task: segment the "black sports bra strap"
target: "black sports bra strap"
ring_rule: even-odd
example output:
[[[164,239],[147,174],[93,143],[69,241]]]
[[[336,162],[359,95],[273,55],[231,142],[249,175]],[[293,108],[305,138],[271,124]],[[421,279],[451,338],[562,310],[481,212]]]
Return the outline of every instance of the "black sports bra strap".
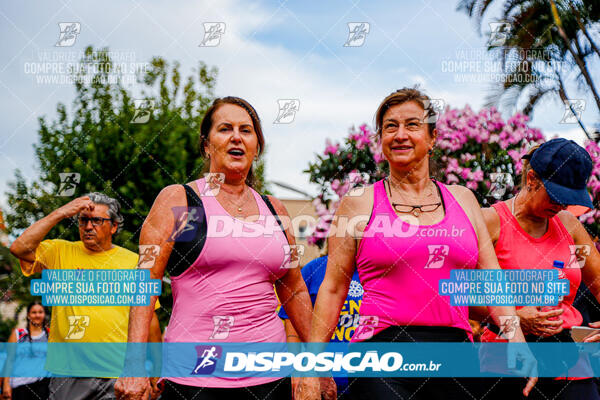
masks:
[[[198,217],[196,231],[192,239],[184,241],[177,241],[176,239],[167,263],[166,269],[171,276],[177,276],[183,273],[193,264],[200,254],[205,244],[207,237],[207,217],[204,210],[203,204],[201,199],[191,187],[187,185],[183,185],[186,192],[187,207],[198,207]]]
[[[186,185],[183,185],[186,192],[187,205],[190,206],[197,207],[202,205],[201,199],[199,197],[193,189],[189,185],[185,184]]]
[[[288,240],[286,232],[282,223],[279,217],[267,195],[261,195],[261,197],[275,218],[283,233],[286,238],[286,242],[287,240],[289,245],[289,240]]]

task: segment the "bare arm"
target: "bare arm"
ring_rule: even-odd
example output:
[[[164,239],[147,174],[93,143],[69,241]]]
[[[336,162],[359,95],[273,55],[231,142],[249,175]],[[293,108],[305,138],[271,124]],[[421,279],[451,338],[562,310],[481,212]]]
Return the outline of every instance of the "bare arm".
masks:
[[[167,241],[174,227],[175,220],[171,208],[175,206],[181,206],[186,204],[185,190],[179,185],[173,185],[165,188],[158,195],[142,227],[140,235],[140,245],[158,245],[160,250],[150,270],[150,278],[155,279],[162,279],[174,242]],[[131,306],[130,311],[128,333],[128,342],[146,342],[156,334],[150,334],[150,327],[157,296],[152,296],[150,306]],[[148,378],[140,377],[120,377],[115,384],[115,397],[120,400],[129,399],[146,399],[148,395],[155,395]],[[145,352],[127,352],[126,368],[133,368],[137,370],[144,368]]]
[[[10,386],[10,376],[12,372],[12,369],[15,358],[15,346],[8,346],[7,356],[4,368],[4,374],[2,390],[2,394],[5,399],[10,399],[12,396],[12,390]],[[17,331],[13,329],[7,343],[16,343],[17,341],[16,332]]]
[[[600,254],[588,233],[579,220],[574,216],[567,212],[560,212],[559,216],[566,228],[571,234],[576,245],[583,246],[589,246],[589,255],[586,256],[584,265],[582,269],[582,280],[586,285],[594,296],[600,303]],[[596,342],[600,341],[600,334],[591,334],[583,340],[586,342]],[[590,322],[590,327],[600,328],[600,321]]]
[[[352,233],[345,230],[338,232],[338,223],[341,219],[345,219],[353,216],[358,208],[361,198],[347,196],[342,199],[333,221],[331,230],[336,233],[329,237],[328,241],[329,253],[325,277],[319,289],[314,312],[310,337],[310,342],[329,342],[338,322],[341,309],[347,296],[348,290],[355,267],[355,258],[357,245],[356,232]]]
[[[275,283],[275,287],[278,297],[299,337],[307,342],[309,334],[311,318],[313,309],[306,285],[302,276],[300,268],[292,268],[281,278]],[[269,198],[278,215],[284,221],[290,221],[288,212],[279,200],[269,195]],[[295,239],[290,224],[283,224],[289,245],[295,245]]]
[[[164,188],[158,195],[146,219],[143,224],[140,234],[139,245],[159,245],[158,255],[155,259],[154,263],[150,270],[150,278],[162,280],[167,263],[173,247],[174,242],[168,241],[169,237],[173,230],[175,220],[171,209],[175,206],[183,206],[186,202],[184,189],[179,185],[174,185]],[[152,296],[150,305],[146,306],[131,306],[128,333],[128,342],[147,342],[149,338],[150,325],[154,311],[155,303],[158,296]]]
[[[593,241],[586,230],[578,219],[568,211],[559,212],[559,216],[563,224],[574,240],[575,245],[585,246],[589,246],[589,255],[585,258],[585,262],[584,266],[581,270],[582,276],[582,280],[586,285],[594,296],[600,303],[600,255]]]
[[[76,199],[57,209],[45,217],[34,223],[21,234],[12,244],[10,248],[11,253],[19,259],[23,274],[27,276],[40,272],[42,268],[40,264],[34,265],[37,248],[51,229],[62,220],[73,216],[85,209],[93,210],[94,206],[89,197],[85,196]]]
[[[498,216],[495,210],[491,208],[481,208],[482,215],[492,242],[494,247],[499,237],[500,229],[500,221]],[[490,316],[488,307],[484,306],[469,306],[469,318],[481,322],[489,322],[489,318]]]

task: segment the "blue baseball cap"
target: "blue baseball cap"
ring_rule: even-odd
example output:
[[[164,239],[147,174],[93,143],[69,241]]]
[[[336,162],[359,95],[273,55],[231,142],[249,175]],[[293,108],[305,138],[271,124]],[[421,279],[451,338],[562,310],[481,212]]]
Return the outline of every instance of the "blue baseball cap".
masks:
[[[594,209],[587,187],[587,182],[591,174],[593,167],[592,159],[586,150],[573,141],[562,138],[556,138],[544,143],[530,155],[525,155],[523,159],[528,159],[532,168],[542,180],[549,197],[555,202],[564,205],[579,205]]]

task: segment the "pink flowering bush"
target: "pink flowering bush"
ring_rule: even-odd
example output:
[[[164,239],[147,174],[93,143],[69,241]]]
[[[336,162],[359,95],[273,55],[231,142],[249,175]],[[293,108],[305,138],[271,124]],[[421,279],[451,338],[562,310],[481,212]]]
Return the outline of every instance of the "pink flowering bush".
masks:
[[[437,123],[438,134],[433,159],[437,165],[432,172],[435,178],[447,184],[461,184],[473,190],[481,205],[485,207],[511,197],[516,193],[522,167],[521,157],[534,145],[543,143],[545,139],[540,130],[527,126],[529,118],[525,115],[518,113],[505,120],[495,108],[483,109],[476,113],[468,105],[462,109],[447,109],[439,117]],[[342,143],[333,144],[327,139],[324,155],[317,155],[317,160],[311,163],[305,172],[309,173],[311,182],[319,184],[321,192],[313,202],[319,216],[318,223],[309,239],[309,243],[321,246],[325,241],[329,227],[341,197],[356,185],[369,184],[381,179],[387,175],[387,165],[375,134],[367,125],[361,125],[357,130],[352,128]],[[595,202],[600,200],[600,145],[591,141],[586,143],[586,148],[593,160],[594,167],[588,186]],[[593,210],[580,217],[580,221],[584,224],[593,237],[600,236],[600,211]]]
[[[441,181],[448,184],[459,184],[467,187],[475,192],[481,205],[488,206],[498,201],[512,197],[516,189],[514,183],[518,183],[522,167],[521,157],[534,145],[542,143],[544,138],[540,130],[527,126],[528,116],[518,113],[505,121],[495,108],[483,109],[476,114],[468,105],[462,109],[447,109],[439,118],[436,125],[438,134],[434,158],[438,158],[439,170],[434,172]]]
[[[590,192],[594,204],[598,204],[600,200],[600,147],[598,143],[593,141],[588,140],[585,144],[585,147],[592,159],[593,163],[592,173],[588,182],[588,189]],[[599,209],[595,208],[584,214],[579,217],[579,218],[586,228],[596,243],[596,247],[600,250],[600,243],[597,239],[600,235],[600,214]]]
[[[317,161],[309,163],[309,167],[305,172],[310,173],[310,181],[319,185],[321,189],[320,193],[313,202],[319,218],[317,225],[308,239],[309,244],[323,245],[332,219],[341,198],[354,186],[372,183],[386,176],[387,164],[381,152],[381,148],[374,134],[367,125],[363,124],[357,129],[353,127],[343,142],[334,144],[327,138],[325,150],[322,155],[317,155]]]

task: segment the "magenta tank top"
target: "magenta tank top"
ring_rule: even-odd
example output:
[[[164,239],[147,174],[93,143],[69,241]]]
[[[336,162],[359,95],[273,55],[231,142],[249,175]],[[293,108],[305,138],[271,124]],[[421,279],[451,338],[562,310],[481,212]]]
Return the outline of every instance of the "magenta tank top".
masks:
[[[284,326],[276,312],[278,302],[274,289],[274,282],[283,276],[288,270],[284,267],[286,238],[281,229],[271,229],[278,224],[272,220],[272,214],[258,193],[250,189],[258,205],[261,219],[255,223],[245,222],[233,217],[223,208],[215,197],[201,195],[208,226],[207,237],[200,255],[186,271],[172,279],[173,309],[164,342],[286,342]],[[167,378],[173,382],[192,386],[229,388],[251,386],[272,382],[280,378],[225,378],[192,376],[183,378]],[[201,194],[204,187],[204,178],[196,181]],[[267,223],[266,231],[273,234],[257,234]],[[190,373],[195,368],[191,364]],[[231,223],[232,229],[226,228]]]
[[[412,225],[399,218],[390,203],[382,180],[374,183],[374,200],[373,211],[357,250],[356,265],[364,291],[360,312],[360,323],[351,341],[366,340],[390,326],[439,326],[461,328],[471,334],[471,328],[468,321],[468,306],[451,306],[449,296],[440,296],[438,290],[439,279],[449,279],[451,269],[471,269],[476,267],[478,256],[478,242],[476,234],[465,212],[445,186],[435,181],[440,190],[445,208],[445,215],[442,221],[433,225]]]

